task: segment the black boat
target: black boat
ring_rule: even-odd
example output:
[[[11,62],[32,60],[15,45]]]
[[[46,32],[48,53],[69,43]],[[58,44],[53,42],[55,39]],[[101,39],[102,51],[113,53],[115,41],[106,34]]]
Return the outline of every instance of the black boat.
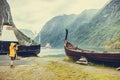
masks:
[[[24,39],[19,41],[18,40],[16,36],[14,31],[16,28],[11,27],[13,26],[8,25],[4,25],[1,31],[0,40],[0,55],[4,55],[9,54],[9,49],[10,43],[16,43],[18,45],[19,49],[17,52],[18,56],[26,57],[31,56],[36,56],[40,53],[40,49],[41,45],[34,42],[34,44],[29,42],[26,42]],[[23,41],[25,42],[21,44],[22,41]],[[32,40],[31,42],[33,42]]]
[[[67,40],[68,30],[66,30],[66,34],[64,48],[67,56],[71,59],[75,61],[77,61],[82,57],[88,58],[86,59],[90,62],[94,62],[95,63],[108,65],[112,66],[116,66],[119,67],[120,65],[120,53],[118,52],[99,52],[87,50],[84,50],[80,48],[76,47]]]

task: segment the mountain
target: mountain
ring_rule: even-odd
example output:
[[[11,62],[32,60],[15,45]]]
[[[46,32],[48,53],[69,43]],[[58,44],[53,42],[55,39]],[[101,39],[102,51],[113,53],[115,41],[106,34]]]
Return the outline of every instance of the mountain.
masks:
[[[69,32],[68,39],[75,45],[79,47],[83,47],[84,48],[89,47],[87,48],[96,47],[102,47],[116,48],[120,48],[119,43],[120,45],[120,5],[120,1],[118,0],[112,0],[99,11],[98,12],[94,10],[86,10],[84,11],[80,14],[75,16],[75,18],[71,19],[63,18],[66,16],[59,16],[55,17],[48,22],[43,28],[40,33],[41,35],[41,41],[43,46],[48,42],[52,44],[53,47],[63,47],[63,43],[65,34],[65,28],[68,28]],[[72,22],[67,22],[70,20]],[[67,17],[69,16],[67,15],[66,15]],[[70,15],[69,17],[71,17]]]
[[[6,0],[0,0],[0,31],[2,28],[3,23],[8,23],[8,22],[13,25],[14,28],[14,25],[11,14],[10,9],[10,7]]]
[[[101,47],[108,46],[108,42],[109,43],[109,47],[113,47],[111,43],[111,46],[109,42],[114,41],[112,40],[116,41],[113,39],[118,39],[120,36],[120,8],[119,4],[120,6],[120,1],[118,0],[113,0],[105,6],[91,21],[87,24],[79,27],[80,28],[76,31],[75,32],[75,33],[73,34],[78,35],[76,40],[73,40],[79,43],[79,47],[81,45],[96,47]],[[115,43],[116,45],[116,42]],[[114,46],[115,48],[115,45]]]
[[[45,47],[46,43],[50,43],[52,47],[58,47],[62,46],[64,38],[64,34],[66,34],[64,32],[65,28],[69,27],[70,23],[71,25],[76,18],[78,16],[73,14],[71,15],[63,15],[54,17],[45,24],[42,29],[40,33],[39,33],[41,36],[41,43],[43,47],[44,45]],[[37,36],[36,40],[38,41],[39,38]]]
[[[8,0],[0,0],[0,35],[1,37],[2,29],[2,28],[4,24],[8,24],[8,23],[12,25],[14,29],[14,32],[20,44],[23,44],[27,42],[31,43],[32,40],[19,30],[17,29],[13,21],[11,13],[10,7],[7,1]],[[37,44],[34,42],[33,40],[33,44]]]
[[[81,31],[78,32],[81,32],[81,35],[83,31],[87,30],[89,30],[85,28],[85,30],[84,27],[84,25],[88,24],[98,12],[100,10],[94,9],[87,9],[89,10],[85,10],[81,13],[79,15],[76,19],[72,24],[72,25],[69,26],[69,35],[71,35],[67,38],[73,43],[74,43],[78,44],[78,40],[77,42],[75,41],[80,39],[80,37],[77,37],[80,35],[76,34],[75,34],[81,26],[82,29],[82,25],[84,30],[79,30]]]
[[[74,24],[70,25],[71,28],[75,27],[76,29],[80,26],[86,23],[89,23],[94,16],[95,16],[98,11],[97,9],[87,9],[85,10],[81,13],[79,15],[73,23]]]
[[[93,15],[96,15],[94,14],[98,11],[96,10],[86,10],[81,13],[82,14],[77,15],[73,14],[71,15],[67,15],[57,16],[48,21],[42,29],[40,33],[41,35],[41,43],[44,47],[46,44],[46,43],[50,43],[52,47],[63,47],[64,42],[65,30],[67,28],[72,32],[74,32],[74,29],[77,29],[79,24],[80,25],[87,23],[92,19]],[[38,40],[38,38],[35,39]]]

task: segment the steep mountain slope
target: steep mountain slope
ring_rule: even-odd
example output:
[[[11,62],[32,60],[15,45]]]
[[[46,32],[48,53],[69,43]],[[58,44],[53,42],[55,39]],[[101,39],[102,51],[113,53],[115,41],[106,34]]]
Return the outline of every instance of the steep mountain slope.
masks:
[[[19,43],[24,44],[23,42],[31,42],[31,39],[28,37],[15,27],[15,24],[14,24],[12,19],[10,7],[7,1],[8,0],[0,0],[0,36],[1,36],[3,24],[9,24],[7,23],[11,24],[14,28],[14,32],[19,42]],[[33,40],[33,44],[37,44],[34,42]]]
[[[87,25],[93,18],[97,13],[100,10],[97,10],[97,9],[89,9],[89,10],[84,10],[83,12],[79,14],[79,16],[77,17],[77,19],[74,21],[72,25],[69,26],[69,34],[70,36],[68,37],[69,39],[72,43],[75,43],[78,44],[79,41],[76,42],[76,40],[80,40],[80,37],[77,36],[82,36],[82,32],[86,30],[88,31],[89,29],[86,29],[86,28],[84,29],[84,26]],[[77,34],[75,34],[81,26],[82,29],[80,31],[81,33],[80,35]],[[82,30],[83,29],[83,30]]]
[[[90,23],[88,22],[92,20],[91,19],[95,16],[98,11],[97,9],[89,9],[87,10],[88,9],[85,10],[81,13],[79,15],[73,23],[74,24],[70,25],[71,28],[75,27],[76,29],[80,26],[86,23]]]
[[[120,43],[120,39],[119,41],[120,35],[120,4],[120,0],[111,0],[105,7],[100,10],[97,14],[93,14],[92,12],[87,11],[87,10],[82,13],[75,18],[74,19],[70,24],[66,25],[65,25],[66,23],[63,18],[61,21],[57,16],[55,21],[54,19],[53,19],[48,22],[43,28],[41,32],[41,41],[44,46],[47,43],[45,42],[49,42],[51,43],[53,47],[61,47],[63,46],[63,42],[64,38],[63,38],[65,34],[64,28],[68,28],[69,30],[69,34],[68,39],[74,44],[80,47],[105,47],[120,48],[120,46],[118,46]],[[65,19],[66,21],[68,20],[66,19]],[[89,13],[86,13],[87,12]],[[61,24],[63,25],[60,25]]]
[[[120,1],[118,0],[113,0],[101,10],[98,15],[95,15],[97,16],[93,18],[89,24],[84,25],[77,30],[75,34],[77,35],[78,34],[80,35],[76,36],[80,39],[82,40],[80,40],[76,39],[77,42],[80,42],[78,43],[84,45],[88,46],[103,47],[106,45],[107,45],[108,41],[110,41],[114,39],[120,35],[119,31],[120,33],[120,8],[119,4],[120,6]]]
[[[14,25],[11,14],[10,9],[10,7],[6,0],[0,0],[0,29],[2,29],[3,22],[4,23],[8,23],[8,22],[13,25],[14,28]]]
[[[47,43],[51,43],[52,47],[63,47],[64,41],[65,32],[65,28],[68,28],[73,34],[76,28],[77,29],[79,26],[80,25],[87,23],[90,21],[97,11],[98,10],[86,10],[81,13],[82,14],[76,15],[67,15],[59,16],[55,17],[48,22],[46,24],[42,29],[40,33],[41,35],[41,42],[43,46]],[[37,37],[36,40],[38,39]]]
[[[40,33],[41,35],[41,42],[43,47],[44,45],[45,47],[46,43],[50,43],[52,47],[57,47],[55,46],[59,47],[63,45],[64,36],[65,32],[64,34],[65,27],[66,28],[72,23],[74,23],[72,22],[76,19],[76,15],[65,15],[61,16],[57,16],[53,18],[49,21],[48,21],[44,27],[42,29]],[[38,36],[37,39],[38,41]]]

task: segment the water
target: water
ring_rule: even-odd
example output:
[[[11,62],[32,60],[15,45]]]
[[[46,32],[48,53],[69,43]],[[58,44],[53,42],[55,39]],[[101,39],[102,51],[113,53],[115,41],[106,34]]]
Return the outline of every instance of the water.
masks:
[[[41,51],[39,55],[37,56],[47,56],[51,57],[49,56],[60,57],[65,56],[65,52],[64,49],[55,49],[49,48],[51,49],[41,48]]]

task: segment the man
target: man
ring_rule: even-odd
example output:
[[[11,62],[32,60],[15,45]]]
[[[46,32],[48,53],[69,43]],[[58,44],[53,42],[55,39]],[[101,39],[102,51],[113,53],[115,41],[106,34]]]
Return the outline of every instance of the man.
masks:
[[[18,45],[17,47],[16,43],[11,43],[9,47],[10,55],[9,55],[11,58],[10,67],[12,68],[16,67],[14,65],[14,60],[15,60],[17,55],[16,52],[18,49]]]

